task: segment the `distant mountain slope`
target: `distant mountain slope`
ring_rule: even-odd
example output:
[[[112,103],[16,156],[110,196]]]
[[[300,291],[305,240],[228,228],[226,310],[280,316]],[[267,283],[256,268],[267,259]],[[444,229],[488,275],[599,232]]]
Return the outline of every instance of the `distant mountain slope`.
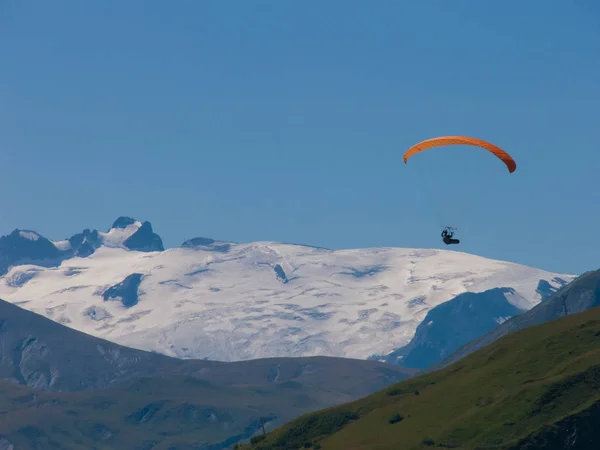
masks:
[[[387,357],[386,362],[397,364],[407,367],[422,369],[428,367],[449,355],[456,349],[494,329],[509,318],[525,311],[510,303],[507,297],[516,295],[513,289],[507,288],[496,288],[480,293],[463,293],[453,299],[430,310],[424,320],[418,327],[415,335],[408,345],[394,352]]]
[[[521,329],[537,325],[571,314],[577,313],[600,305],[600,270],[585,273],[566,286],[561,289],[544,301],[525,313],[511,318],[498,327],[486,334],[462,346],[446,358],[432,365],[428,370],[435,370],[453,363],[473,352],[493,342],[501,337]]]
[[[359,376],[337,377],[339,389],[323,387],[316,381],[319,376],[301,375],[298,369],[296,378],[286,381],[265,382],[258,384],[228,384],[192,376],[173,374],[127,381],[114,387],[70,393],[42,392],[0,380],[0,448],[29,449],[45,448],[62,449],[223,449],[242,439],[250,437],[260,429],[262,417],[267,428],[281,424],[307,412],[345,402],[360,396],[345,393],[353,385],[357,387],[362,376],[369,384],[379,375],[376,370],[363,370],[352,361],[340,370],[348,369],[347,375],[358,369]],[[317,366],[331,362],[304,360],[304,365],[310,367],[312,362]]]
[[[184,360],[126,347],[82,333],[4,301],[0,300],[0,339],[2,354],[0,361],[0,378],[46,391],[75,391],[101,388],[144,376],[191,375],[213,382],[229,384],[257,384],[296,380],[305,376],[315,377],[320,386],[327,389],[340,389],[346,395],[363,395],[376,385],[390,382],[409,376],[417,371],[393,367],[379,362],[325,357],[299,358],[276,358],[227,363],[201,360]],[[349,380],[352,386],[347,392],[337,377]]]
[[[334,251],[322,248],[265,242],[242,244],[199,238],[189,239],[181,247],[163,250],[161,238],[153,232],[149,223],[121,216],[106,233],[86,230],[69,240],[52,242],[32,232],[18,233],[14,245],[37,243],[43,246],[29,260],[15,250],[6,261],[12,261],[0,281],[0,297],[73,328],[124,345],[177,357],[230,361],[270,357],[303,356],[335,356],[363,358],[387,354],[408,344],[419,325],[431,309],[465,292],[480,292],[499,287],[512,288],[515,294],[508,300],[514,307],[527,310],[574,277],[448,250],[376,248]]]
[[[1,440],[3,435],[17,449],[35,448],[42,443],[56,442],[55,448],[96,448],[97,442],[104,442],[105,448],[143,448],[143,442],[172,443],[181,441],[217,445],[214,449],[221,448],[255,432],[261,416],[267,418],[269,425],[282,423],[304,413],[361,397],[411,375],[412,371],[372,361],[320,357],[291,359],[279,358],[229,363],[178,359],[125,347],[87,335],[0,300],[0,448],[11,448]]]
[[[151,375],[164,370],[171,371],[182,366],[182,361],[160,355],[120,346],[108,341],[93,337],[70,328],[1,300],[0,301],[0,343],[2,355],[0,362],[0,379],[9,380],[42,390],[71,391],[103,387],[129,379]],[[200,364],[191,362],[197,366],[196,370],[200,370]],[[211,363],[203,362],[208,368]]]
[[[510,334],[441,370],[407,380],[357,401],[303,416],[268,434],[265,439],[256,438],[257,443],[242,447],[265,450],[288,450],[302,448],[329,450],[412,450],[427,448],[539,450],[546,449],[586,450],[600,447],[600,428],[596,426],[600,418],[600,306]]]
[[[124,249],[147,252],[164,250],[161,238],[153,232],[150,222],[140,222],[128,217],[119,217],[107,232],[87,229],[64,240],[53,242],[34,231],[17,229],[8,235],[0,237],[0,275],[4,275],[13,266],[32,264],[44,267],[57,267],[65,260],[77,257],[86,257],[92,255],[99,247],[116,247]],[[24,279],[20,281],[28,281]]]

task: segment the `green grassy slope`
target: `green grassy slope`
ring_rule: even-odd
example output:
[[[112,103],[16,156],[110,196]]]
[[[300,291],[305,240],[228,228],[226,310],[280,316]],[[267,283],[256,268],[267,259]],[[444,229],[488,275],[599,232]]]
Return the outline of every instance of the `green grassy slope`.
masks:
[[[303,416],[267,435],[265,440],[247,447],[257,450],[283,450],[302,448],[320,448],[324,450],[386,450],[434,448],[489,449],[591,448],[584,446],[594,441],[592,448],[600,448],[600,427],[576,427],[586,421],[600,423],[600,306],[592,309],[510,334],[448,367],[400,383],[358,401]]]

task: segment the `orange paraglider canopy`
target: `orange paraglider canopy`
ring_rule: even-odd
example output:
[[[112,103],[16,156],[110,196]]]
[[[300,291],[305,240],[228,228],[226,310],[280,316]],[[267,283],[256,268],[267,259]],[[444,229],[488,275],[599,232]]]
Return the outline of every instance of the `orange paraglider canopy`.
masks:
[[[480,139],[463,136],[443,136],[423,141],[413,146],[406,151],[403,159],[406,164],[407,160],[414,155],[425,150],[436,147],[450,145],[469,145],[481,147],[489,151],[505,163],[510,173],[514,172],[516,169],[516,163],[512,157],[500,148],[490,143]]]

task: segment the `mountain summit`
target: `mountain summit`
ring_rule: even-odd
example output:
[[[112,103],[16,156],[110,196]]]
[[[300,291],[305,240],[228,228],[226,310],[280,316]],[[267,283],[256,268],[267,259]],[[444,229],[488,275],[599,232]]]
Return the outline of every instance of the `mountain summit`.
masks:
[[[151,224],[147,221],[142,223],[131,218],[123,216],[118,218],[110,229],[105,233],[95,230],[85,229],[67,239],[59,241],[52,241],[34,231],[17,229],[8,235],[0,237],[0,274],[5,275],[11,266],[28,265],[34,265],[44,267],[57,267],[65,260],[77,257],[87,257],[93,254],[99,247],[119,247],[125,249],[146,252],[165,251],[161,238],[153,232]]]
[[[178,357],[231,361],[284,356],[332,356],[381,359],[410,342],[419,326],[431,310],[463,293],[478,293],[497,288],[504,288],[508,312],[528,310],[575,277],[449,250],[388,248],[335,250],[272,242],[237,243],[198,238],[186,241],[181,247],[166,249],[150,224],[121,216],[107,232],[85,230],[68,240],[52,242],[35,233],[27,234],[40,249],[15,254],[10,248],[3,254],[0,239],[0,261],[4,258],[5,273],[0,279],[0,297],[80,331],[124,345]],[[444,326],[438,314],[435,326]]]

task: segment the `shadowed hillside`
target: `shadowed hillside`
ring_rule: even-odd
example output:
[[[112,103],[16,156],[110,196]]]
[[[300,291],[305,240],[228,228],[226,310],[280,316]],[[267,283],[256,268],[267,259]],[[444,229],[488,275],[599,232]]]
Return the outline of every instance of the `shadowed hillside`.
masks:
[[[262,417],[269,427],[282,424],[304,413],[359,398],[407,377],[411,371],[377,362],[325,357],[268,359],[231,363],[178,359],[125,347],[87,335],[0,300],[0,337],[2,356],[0,363],[0,429],[0,448],[31,449],[37,448],[74,449],[118,449],[221,449],[257,432]]]

